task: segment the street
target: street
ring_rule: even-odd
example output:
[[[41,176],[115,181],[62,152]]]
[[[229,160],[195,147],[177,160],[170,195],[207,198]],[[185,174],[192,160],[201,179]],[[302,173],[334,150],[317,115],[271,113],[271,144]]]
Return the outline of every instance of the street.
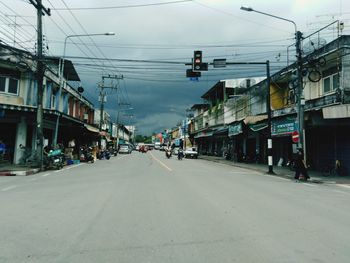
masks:
[[[42,172],[31,176],[0,177],[1,214],[0,219],[0,262],[50,262],[54,263],[99,262],[221,262],[328,262],[350,262],[350,189],[325,184],[297,183],[287,179],[207,161],[186,159],[179,161],[174,156],[167,160],[163,152],[153,150],[145,154],[135,152],[90,164],[67,166],[63,170]]]

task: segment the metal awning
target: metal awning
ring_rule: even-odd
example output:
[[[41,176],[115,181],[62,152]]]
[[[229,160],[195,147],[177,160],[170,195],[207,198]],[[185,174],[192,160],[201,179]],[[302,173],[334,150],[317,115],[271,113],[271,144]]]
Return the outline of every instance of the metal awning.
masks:
[[[269,117],[266,115],[257,115],[255,116],[249,116],[245,117],[244,122],[247,125],[252,124],[256,124],[256,123],[267,119]]]
[[[350,105],[338,105],[334,106],[322,108],[323,118],[326,119],[334,119],[345,118],[349,118],[350,116]]]
[[[256,132],[264,129],[268,127],[268,126],[267,122],[263,122],[261,123],[253,124],[249,125],[249,127],[252,131]]]
[[[228,127],[221,127],[217,129],[213,132],[213,135],[222,135],[228,132]]]
[[[86,124],[84,124],[84,127],[88,130],[95,133],[99,133],[99,129],[93,126]]]

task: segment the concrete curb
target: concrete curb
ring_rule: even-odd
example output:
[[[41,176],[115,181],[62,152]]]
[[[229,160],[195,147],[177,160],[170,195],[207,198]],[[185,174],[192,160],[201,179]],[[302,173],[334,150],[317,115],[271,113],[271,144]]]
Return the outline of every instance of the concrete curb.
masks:
[[[0,176],[27,176],[35,174],[39,172],[41,170],[38,168],[33,168],[35,169],[25,170],[20,170],[4,171],[0,171]]]
[[[254,171],[259,172],[265,174],[267,174],[267,168],[266,166],[266,170],[255,168],[257,167],[251,167],[244,165],[240,165],[239,163],[229,162],[222,160],[206,158],[201,158],[199,155],[198,159],[215,162],[218,163],[225,164],[231,166],[237,167]],[[332,184],[336,183],[332,181],[327,182],[329,181],[322,180],[321,178],[313,178],[308,182],[313,183]],[[291,176],[284,173],[276,173],[271,176],[281,177],[292,180],[294,180],[294,176]]]

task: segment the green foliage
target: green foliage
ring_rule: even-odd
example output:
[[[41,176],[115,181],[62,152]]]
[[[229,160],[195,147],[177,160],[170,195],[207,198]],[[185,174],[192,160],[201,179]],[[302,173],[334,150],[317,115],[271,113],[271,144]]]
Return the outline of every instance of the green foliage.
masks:
[[[151,136],[137,135],[136,134],[135,141],[137,143],[152,143],[152,138]]]

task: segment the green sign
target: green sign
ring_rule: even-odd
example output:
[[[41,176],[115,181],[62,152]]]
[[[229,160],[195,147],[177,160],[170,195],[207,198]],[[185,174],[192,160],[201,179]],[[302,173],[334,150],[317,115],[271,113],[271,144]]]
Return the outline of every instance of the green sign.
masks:
[[[282,120],[276,120],[272,122],[271,127],[271,135],[273,136],[290,135],[292,132],[297,130],[297,124],[296,124],[294,119],[286,119]]]
[[[242,123],[240,122],[235,124],[229,125],[228,130],[228,136],[232,136],[237,135],[243,132],[242,127]]]

